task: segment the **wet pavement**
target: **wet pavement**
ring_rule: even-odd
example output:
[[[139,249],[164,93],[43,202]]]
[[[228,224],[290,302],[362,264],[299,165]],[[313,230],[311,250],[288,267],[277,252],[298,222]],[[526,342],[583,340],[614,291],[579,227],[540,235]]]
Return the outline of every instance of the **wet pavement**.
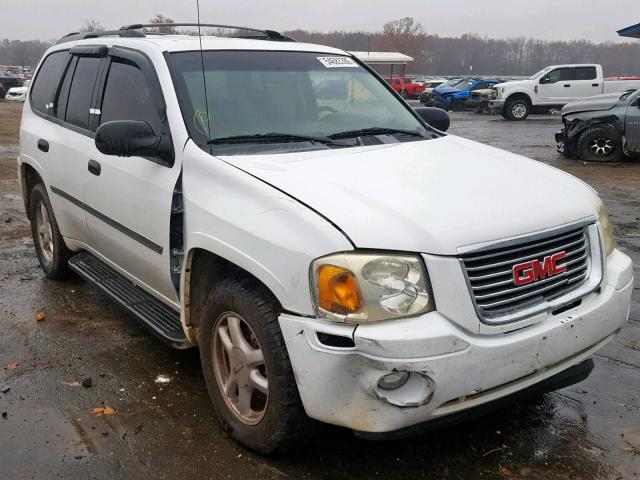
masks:
[[[46,280],[38,267],[17,186],[15,165],[17,125],[7,125],[8,118],[17,119],[16,112],[0,102],[0,328],[0,479],[45,478],[74,478],[357,479],[456,479],[495,478],[552,479],[640,479],[640,280],[636,280],[631,317],[619,338],[594,356],[596,367],[589,379],[577,385],[464,424],[405,441],[372,443],[354,438],[349,431],[325,426],[309,445],[285,456],[266,458],[245,450],[221,432],[211,411],[196,350],[175,351],[156,340],[131,317],[88,284],[78,279],[63,283]],[[640,162],[604,165],[567,161],[555,152],[552,135],[559,125],[558,117],[534,116],[525,122],[511,124],[498,117],[455,112],[450,132],[538,159],[584,179],[599,191],[612,213],[618,245],[634,259],[636,279],[640,279]],[[113,407],[115,414],[98,416],[91,411],[97,407]],[[34,320],[38,311],[47,312],[45,321]],[[534,178],[529,186],[535,195]]]

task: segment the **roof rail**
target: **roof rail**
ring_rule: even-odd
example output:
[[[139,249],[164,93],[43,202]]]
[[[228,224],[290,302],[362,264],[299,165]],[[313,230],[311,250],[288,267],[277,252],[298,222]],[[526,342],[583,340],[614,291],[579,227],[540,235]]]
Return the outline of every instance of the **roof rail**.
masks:
[[[57,44],[72,41],[109,36],[128,37],[142,37],[146,36],[142,33],[134,30],[115,30],[111,31],[106,31],[82,32],[73,32],[63,36],[55,43]]]
[[[132,32],[146,28],[179,27],[200,27],[215,28],[230,29],[258,33],[262,35],[258,36],[238,36],[234,38],[259,38],[266,37],[267,40],[278,41],[296,41],[293,38],[283,35],[279,32],[273,30],[263,29],[259,29],[248,27],[218,24],[198,23],[150,23],[148,24],[134,24],[122,26],[119,30]]]

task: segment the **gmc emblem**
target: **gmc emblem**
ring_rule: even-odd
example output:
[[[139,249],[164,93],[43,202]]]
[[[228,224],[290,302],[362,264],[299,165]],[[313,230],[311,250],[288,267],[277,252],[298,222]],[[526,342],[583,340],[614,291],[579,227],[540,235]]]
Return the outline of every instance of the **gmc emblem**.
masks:
[[[518,286],[527,284],[565,272],[567,269],[567,264],[559,265],[557,263],[566,257],[566,253],[562,251],[549,256],[545,257],[542,262],[538,260],[534,260],[518,264],[513,267],[513,272],[514,284]]]

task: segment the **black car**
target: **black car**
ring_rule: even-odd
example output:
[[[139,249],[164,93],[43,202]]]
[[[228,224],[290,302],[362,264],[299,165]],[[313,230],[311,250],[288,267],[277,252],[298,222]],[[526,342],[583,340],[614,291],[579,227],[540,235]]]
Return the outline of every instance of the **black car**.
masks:
[[[4,88],[0,88],[0,98],[3,98],[10,88],[22,86],[23,81],[20,77],[12,73],[4,71],[0,71],[0,83]]]
[[[562,130],[555,135],[559,152],[570,158],[575,158],[587,161],[621,161],[625,155],[640,155],[640,90],[629,90],[627,91],[601,95],[585,98],[565,105],[561,111],[563,126]]]

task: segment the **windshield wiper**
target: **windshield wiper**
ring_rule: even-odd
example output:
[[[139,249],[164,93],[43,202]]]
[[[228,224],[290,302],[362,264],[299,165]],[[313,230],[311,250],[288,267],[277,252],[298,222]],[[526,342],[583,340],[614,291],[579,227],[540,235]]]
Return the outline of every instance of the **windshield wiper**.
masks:
[[[419,132],[416,130],[411,130],[382,127],[368,127],[370,128],[365,128],[334,133],[328,136],[329,139],[364,136],[390,134],[401,134],[424,137],[424,134]]]
[[[225,144],[248,143],[269,141],[278,142],[301,141],[306,141],[325,144],[328,145],[337,145],[332,139],[328,137],[312,136],[273,132],[268,133],[263,133],[248,135],[240,135],[216,138],[209,140],[207,144]]]

